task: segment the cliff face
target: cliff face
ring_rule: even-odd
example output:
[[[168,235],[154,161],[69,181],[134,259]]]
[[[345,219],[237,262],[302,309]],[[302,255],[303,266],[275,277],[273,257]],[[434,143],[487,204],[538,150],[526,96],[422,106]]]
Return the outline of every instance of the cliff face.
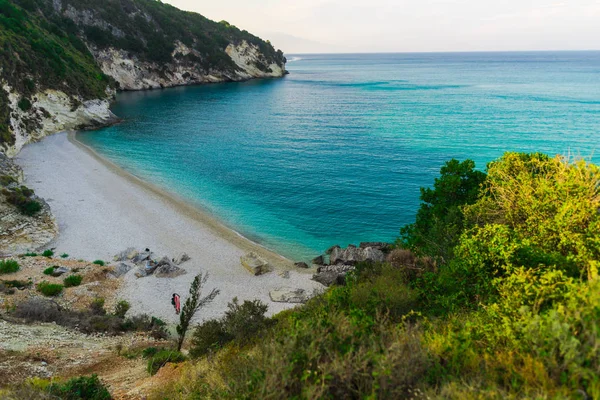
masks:
[[[0,151],[10,156],[17,154],[24,144],[58,131],[108,124],[116,118],[108,109],[116,90],[139,90],[214,82],[238,81],[256,78],[281,77],[285,74],[285,59],[281,51],[277,51],[268,43],[223,21],[219,23],[209,20],[198,14],[183,11],[154,0],[0,0]]]
[[[195,84],[224,82],[229,81],[239,81],[258,78],[282,77],[285,73],[285,67],[274,62],[267,66],[268,70],[262,70],[256,66],[263,56],[257,46],[244,41],[236,45],[229,44],[224,52],[232,58],[237,68],[220,70],[219,69],[205,70],[200,69],[196,63],[189,60],[189,56],[199,57],[198,51],[188,47],[181,42],[177,42],[172,54],[172,61],[164,64],[145,60],[135,56],[124,50],[111,47],[104,49],[93,48],[92,52],[103,72],[114,79],[121,90],[137,90],[152,89]]]
[[[55,238],[58,233],[58,226],[47,202],[33,193],[27,195],[29,201],[33,201],[40,205],[38,212],[32,213],[25,213],[9,201],[8,197],[12,195],[22,187],[23,175],[21,168],[0,152],[0,256],[14,254],[19,254],[34,250],[45,245]]]

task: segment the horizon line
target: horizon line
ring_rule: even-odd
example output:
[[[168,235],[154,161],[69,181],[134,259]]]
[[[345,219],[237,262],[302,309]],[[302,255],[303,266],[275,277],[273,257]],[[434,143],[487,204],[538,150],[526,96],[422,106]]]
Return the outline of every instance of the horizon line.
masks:
[[[476,50],[462,51],[458,50],[442,51],[389,51],[369,52],[367,51],[363,52],[359,51],[353,52],[290,52],[288,53],[284,51],[284,55],[344,55],[385,54],[458,54],[481,53],[545,53],[574,52],[600,52],[600,48],[598,49],[590,49],[572,50],[566,49],[558,50]]]

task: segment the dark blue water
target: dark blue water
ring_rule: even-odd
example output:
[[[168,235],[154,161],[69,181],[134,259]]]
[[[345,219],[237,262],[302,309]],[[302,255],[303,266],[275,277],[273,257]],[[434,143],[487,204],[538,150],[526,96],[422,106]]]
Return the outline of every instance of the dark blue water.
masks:
[[[444,160],[473,158],[479,167],[509,151],[535,151],[594,157],[600,138],[600,52],[563,52],[557,53],[384,54],[380,55],[323,55],[290,57],[290,75],[284,79],[246,82],[120,94],[113,110],[125,123],[81,136],[83,140],[113,161],[133,173],[171,191],[216,215],[227,225],[293,259],[310,258],[331,245],[395,239],[401,226],[412,221],[418,206],[419,187],[431,184]]]

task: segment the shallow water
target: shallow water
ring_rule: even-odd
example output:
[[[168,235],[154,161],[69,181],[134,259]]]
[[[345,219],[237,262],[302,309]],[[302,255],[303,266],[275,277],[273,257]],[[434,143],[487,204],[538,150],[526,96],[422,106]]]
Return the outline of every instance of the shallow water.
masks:
[[[445,160],[473,158],[480,168],[506,151],[536,151],[592,157],[595,161],[600,139],[600,52],[562,52],[556,53],[383,54],[377,55],[300,55],[287,65],[292,74],[283,79],[212,85],[120,94],[112,110],[126,122],[112,127],[80,135],[80,139],[128,171],[177,194],[219,217],[229,226],[292,259],[308,259],[332,245],[395,239],[401,226],[412,221],[418,205],[419,187],[430,185]]]

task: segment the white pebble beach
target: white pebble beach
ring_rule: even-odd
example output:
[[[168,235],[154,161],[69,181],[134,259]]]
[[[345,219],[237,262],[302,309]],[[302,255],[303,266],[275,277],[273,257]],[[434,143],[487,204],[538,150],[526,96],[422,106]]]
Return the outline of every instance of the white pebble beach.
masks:
[[[282,287],[298,288],[310,291],[324,289],[322,285],[311,280],[312,271],[293,268],[292,262],[246,239],[202,211],[122,170],[77,141],[75,133],[63,132],[25,146],[16,159],[25,172],[25,184],[48,201],[59,225],[59,237],[46,247],[56,249],[57,254],[68,253],[71,258],[93,260],[100,259],[112,262],[113,256],[129,247],[139,249],[150,248],[159,259],[165,255],[172,258],[186,252],[192,259],[181,266],[188,272],[177,278],[135,277],[132,270],[126,276],[117,297],[131,302],[131,315],[145,313],[170,322],[178,320],[170,301],[172,293],[179,293],[185,300],[190,283],[198,272],[208,272],[210,277],[204,292],[217,287],[221,292],[213,303],[200,311],[197,317],[197,321],[220,317],[234,297],[244,300],[259,299],[269,305],[269,315],[294,306],[294,304],[272,302],[269,297],[269,290]],[[241,266],[240,257],[252,250],[274,266],[274,271],[260,276],[254,276]],[[289,278],[281,277],[280,272],[290,270]]]

